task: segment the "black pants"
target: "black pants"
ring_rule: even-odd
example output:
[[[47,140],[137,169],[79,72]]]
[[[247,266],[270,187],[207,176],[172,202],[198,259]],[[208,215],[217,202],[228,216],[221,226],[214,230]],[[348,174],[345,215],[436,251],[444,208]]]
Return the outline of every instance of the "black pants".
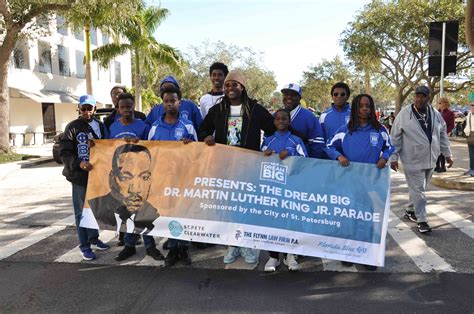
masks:
[[[441,172],[445,172],[446,171],[446,167],[445,165],[446,159],[444,155],[442,154],[440,154],[437,160],[436,165],[435,171]]]

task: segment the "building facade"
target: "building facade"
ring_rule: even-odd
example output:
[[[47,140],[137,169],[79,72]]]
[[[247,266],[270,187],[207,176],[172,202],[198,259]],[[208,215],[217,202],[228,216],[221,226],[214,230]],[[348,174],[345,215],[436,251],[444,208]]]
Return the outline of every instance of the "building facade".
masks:
[[[62,17],[57,16],[46,23],[52,35],[33,40],[18,41],[11,58],[8,79],[10,98],[10,143],[15,146],[42,144],[64,129],[67,124],[78,116],[77,106],[79,97],[86,94],[85,65],[84,60],[86,45],[83,31],[75,32],[67,27]],[[97,100],[99,108],[112,106],[109,91],[114,85],[124,85],[130,87],[132,82],[130,54],[124,54],[113,61],[108,68],[100,68],[96,62],[91,62],[91,67],[93,94]],[[91,43],[91,50],[108,43],[111,39],[108,35],[92,27],[90,31]]]

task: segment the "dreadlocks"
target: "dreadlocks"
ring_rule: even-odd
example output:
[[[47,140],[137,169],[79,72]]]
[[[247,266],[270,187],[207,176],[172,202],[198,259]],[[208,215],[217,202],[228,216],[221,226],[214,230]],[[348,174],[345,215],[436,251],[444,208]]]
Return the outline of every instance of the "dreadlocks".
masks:
[[[368,123],[375,129],[379,132],[381,125],[376,118],[375,111],[375,105],[373,99],[370,95],[366,94],[359,94],[353,98],[351,106],[351,112],[350,119],[348,125],[348,129],[350,133],[356,130],[360,125],[358,115],[358,111],[360,104],[360,102],[363,97],[367,97],[369,99],[370,109],[370,114]]]

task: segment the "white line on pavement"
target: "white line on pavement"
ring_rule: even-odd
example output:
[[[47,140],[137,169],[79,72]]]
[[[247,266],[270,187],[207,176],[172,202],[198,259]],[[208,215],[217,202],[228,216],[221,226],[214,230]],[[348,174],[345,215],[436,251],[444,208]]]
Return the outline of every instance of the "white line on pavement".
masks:
[[[329,259],[321,258],[324,271],[328,271],[347,272],[358,272],[357,268],[353,265],[349,267],[343,266],[341,262],[342,261],[333,260]]]
[[[422,272],[440,271],[449,272],[453,272],[455,271],[451,265],[447,263],[444,259],[437,254],[415,233],[391,211],[390,211],[388,232],[397,243],[414,262]]]
[[[74,219],[74,216],[70,216],[51,225],[37,230],[26,236],[20,239],[10,243],[0,248],[0,260],[4,259],[32,245],[37,243],[42,240],[66,228],[71,220],[71,217]]]
[[[431,205],[426,207],[429,211],[435,214],[452,225],[458,228],[462,232],[468,235],[469,237],[474,238],[474,223],[464,218],[458,214],[452,211],[447,209],[443,206],[439,205]]]
[[[79,246],[76,246],[76,247],[72,249],[66,253],[56,259],[55,262],[70,263],[78,263],[82,261],[82,256],[80,253]],[[100,232],[100,240],[105,243],[109,242],[110,240],[114,238],[116,234],[115,231],[105,230]]]

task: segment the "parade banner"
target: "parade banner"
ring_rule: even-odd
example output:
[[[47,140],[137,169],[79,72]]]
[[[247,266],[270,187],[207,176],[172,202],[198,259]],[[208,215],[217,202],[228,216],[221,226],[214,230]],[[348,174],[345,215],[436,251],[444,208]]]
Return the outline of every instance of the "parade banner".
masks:
[[[389,208],[389,192],[390,176],[388,167],[381,169],[372,164],[352,163],[347,167],[342,167],[335,161],[298,157],[289,157],[280,161],[278,154],[268,157],[259,152],[221,145],[208,146],[199,142],[190,143],[158,141],[140,141],[136,143],[127,143],[123,140],[96,140],[91,150],[92,171],[90,171],[85,206],[80,226],[97,229],[101,228],[200,242],[222,244],[298,254],[379,266],[384,266],[385,246]]]

